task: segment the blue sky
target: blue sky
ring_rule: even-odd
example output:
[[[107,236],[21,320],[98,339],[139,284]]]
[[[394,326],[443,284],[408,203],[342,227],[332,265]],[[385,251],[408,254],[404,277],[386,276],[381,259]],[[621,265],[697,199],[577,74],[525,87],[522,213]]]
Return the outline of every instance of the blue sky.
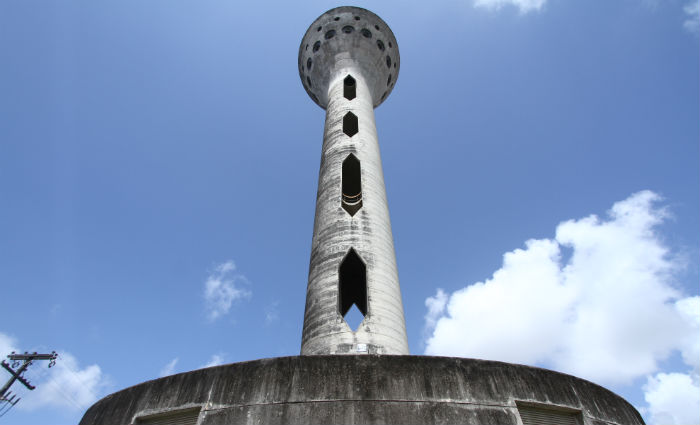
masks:
[[[54,370],[37,363],[27,374],[38,390],[15,388],[24,399],[1,420],[9,424],[76,424],[87,406],[108,393],[166,374],[214,364],[299,354],[324,114],[305,94],[297,73],[298,44],[311,21],[337,3],[325,2],[137,1],[67,2],[0,1],[0,286],[0,351],[58,351],[62,354]],[[640,409],[649,423],[700,423],[699,333],[700,322],[699,29],[697,0],[463,0],[414,3],[391,1],[354,3],[378,14],[390,25],[398,40],[402,64],[396,88],[376,113],[411,353],[499,359],[557,369],[591,379],[619,393]]]

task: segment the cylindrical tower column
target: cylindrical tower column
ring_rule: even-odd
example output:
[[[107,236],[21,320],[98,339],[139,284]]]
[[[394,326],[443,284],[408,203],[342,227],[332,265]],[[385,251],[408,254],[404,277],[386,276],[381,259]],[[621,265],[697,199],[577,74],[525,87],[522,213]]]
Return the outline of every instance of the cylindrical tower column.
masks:
[[[341,7],[326,12],[312,24],[302,41],[299,57],[300,74],[305,87],[313,100],[327,110],[321,160],[301,351],[301,355],[374,353],[379,354],[408,354],[408,346],[388,207],[373,109],[383,101],[394,86],[399,67],[398,47],[392,32],[382,20],[367,10],[354,7]],[[358,309],[364,317],[357,329],[353,329],[343,318],[353,306]]]

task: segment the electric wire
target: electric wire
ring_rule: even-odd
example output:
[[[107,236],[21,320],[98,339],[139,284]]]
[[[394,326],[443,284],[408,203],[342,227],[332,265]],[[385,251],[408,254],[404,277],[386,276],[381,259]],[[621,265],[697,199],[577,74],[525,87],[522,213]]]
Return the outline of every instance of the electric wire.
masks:
[[[79,410],[82,409],[81,403],[74,395],[74,391],[68,391],[64,389],[65,385],[63,386],[56,380],[48,370],[44,370],[48,378],[46,382],[67,401],[74,407]],[[65,377],[72,382],[67,386],[70,388],[80,388],[82,384],[79,378],[64,361],[59,370],[69,372],[69,374],[64,374]]]
[[[64,390],[63,386],[57,382],[53,376],[52,369],[44,368],[38,369],[30,369],[27,371],[32,381],[36,382],[37,387],[40,385],[47,385],[52,388],[53,392],[58,393],[70,406],[79,410],[83,408],[82,407],[78,400],[68,391]],[[58,371],[67,371],[71,373],[64,375],[80,387],[80,381],[75,378],[75,374],[64,363]],[[69,387],[74,387],[74,385],[69,385]]]
[[[90,401],[85,404],[90,404],[98,399],[98,394],[95,393],[90,386],[83,385],[83,379],[71,368],[65,368],[70,372],[73,377],[75,382],[89,395],[89,399]],[[83,408],[82,403],[78,403],[81,404],[81,408]]]
[[[98,399],[98,395],[94,392],[90,386],[84,385],[83,380],[74,369],[70,367],[64,362],[63,367],[64,370],[67,370],[72,378],[74,388],[78,388],[87,393],[89,401],[83,404],[79,398],[73,398],[76,402],[76,406],[80,409],[84,408],[92,402]],[[75,396],[75,392],[71,392],[71,397]],[[54,381],[57,385],[59,384]]]
[[[77,410],[81,410],[82,407],[79,401],[73,397],[71,393],[64,390],[59,386],[61,385],[57,383],[53,377],[49,376],[49,380],[45,382],[50,385],[57,392]]]
[[[0,418],[4,416],[4,415],[14,406],[9,403],[6,404],[9,406],[4,406],[1,408],[0,409]]]

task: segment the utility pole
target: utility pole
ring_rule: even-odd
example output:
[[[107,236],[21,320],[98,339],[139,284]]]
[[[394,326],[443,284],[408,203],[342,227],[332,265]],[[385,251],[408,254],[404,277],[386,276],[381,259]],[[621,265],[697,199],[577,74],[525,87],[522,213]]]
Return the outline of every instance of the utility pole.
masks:
[[[54,350],[49,354],[38,354],[37,352],[31,353],[17,354],[13,351],[7,358],[13,361],[12,366],[4,360],[0,363],[11,375],[9,379],[0,390],[0,417],[9,411],[21,399],[11,394],[10,388],[15,381],[19,381],[30,390],[34,390],[36,388],[25,378],[22,375],[33,362],[35,360],[49,360],[49,368],[55,365],[56,359],[58,355]]]

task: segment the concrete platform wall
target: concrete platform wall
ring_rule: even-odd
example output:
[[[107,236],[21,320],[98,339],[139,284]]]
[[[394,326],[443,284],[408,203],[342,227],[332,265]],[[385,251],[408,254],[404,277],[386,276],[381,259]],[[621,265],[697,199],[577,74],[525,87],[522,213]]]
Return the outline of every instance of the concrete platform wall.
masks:
[[[266,359],[207,368],[149,381],[109,395],[88,409],[79,425],[120,425],[136,423],[138,417],[169,410],[201,406],[198,425],[228,424],[381,423],[422,424],[429,423],[458,424],[521,424],[515,401],[547,404],[581,411],[584,425],[622,424],[629,425],[644,423],[638,412],[625,400],[603,387],[572,376],[538,368],[492,361],[457,358],[413,356],[346,355],[342,356],[303,356]]]

